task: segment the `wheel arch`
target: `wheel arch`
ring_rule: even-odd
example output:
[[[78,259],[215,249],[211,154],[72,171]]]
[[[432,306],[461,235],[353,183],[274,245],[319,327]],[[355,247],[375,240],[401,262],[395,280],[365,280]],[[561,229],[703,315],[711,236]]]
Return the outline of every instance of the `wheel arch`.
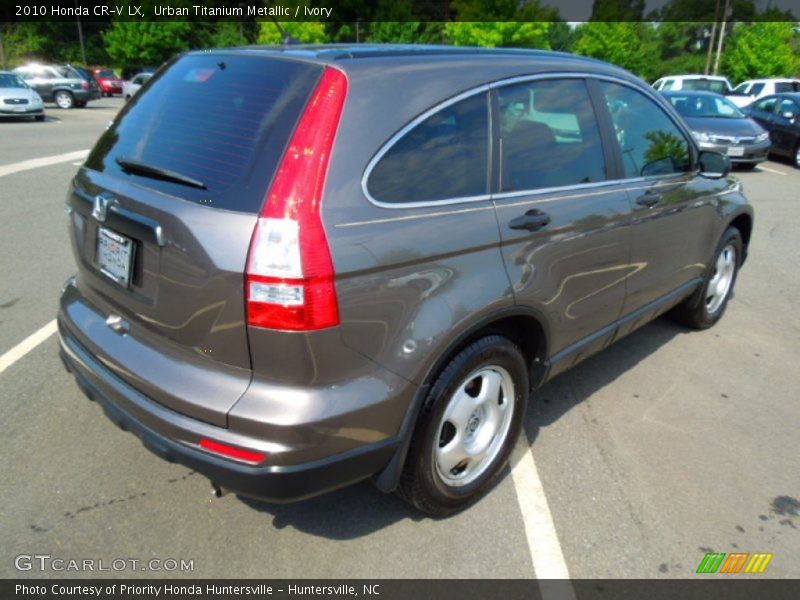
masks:
[[[746,213],[741,213],[731,219],[727,227],[733,227],[737,229],[742,237],[743,247],[743,256],[740,264],[744,263],[747,256],[750,241],[752,233],[753,224],[753,220],[752,216]]]
[[[439,355],[426,374],[409,407],[399,433],[400,445],[386,467],[373,478],[374,483],[381,491],[391,492],[396,489],[404,466],[411,438],[423,403],[436,377],[450,360],[472,342],[487,335],[498,334],[508,338],[518,346],[526,360],[531,389],[538,387],[544,380],[547,371],[548,343],[549,337],[546,322],[541,315],[532,309],[521,307],[513,307],[492,314],[466,326],[456,335]]]

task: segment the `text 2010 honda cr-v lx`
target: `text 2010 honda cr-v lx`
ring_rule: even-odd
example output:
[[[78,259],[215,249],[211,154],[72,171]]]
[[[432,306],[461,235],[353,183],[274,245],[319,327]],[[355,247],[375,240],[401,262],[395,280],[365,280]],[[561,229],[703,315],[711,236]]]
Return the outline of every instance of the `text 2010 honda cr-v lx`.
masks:
[[[496,481],[520,432],[530,390],[669,309],[695,328],[709,327],[723,315],[750,238],[753,214],[722,155],[699,152],[688,129],[665,101],[637,78],[606,63],[548,52],[390,46],[296,47],[187,52],[160,70],[106,130],[75,178],[66,200],[77,273],[64,287],[58,319],[62,357],[84,391],[120,426],[135,433],[156,454],[204,473],[217,487],[273,501],[303,498],[366,478],[433,514],[447,514],[474,502]]]

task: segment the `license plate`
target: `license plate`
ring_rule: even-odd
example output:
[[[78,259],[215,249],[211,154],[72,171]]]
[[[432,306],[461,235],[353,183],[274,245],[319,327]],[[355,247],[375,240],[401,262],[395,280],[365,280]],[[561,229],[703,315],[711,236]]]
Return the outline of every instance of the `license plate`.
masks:
[[[727,155],[730,156],[743,156],[744,154],[744,147],[742,146],[729,146],[727,149]]]
[[[15,107],[13,110],[18,113],[22,113],[26,111],[26,108],[24,107]]]
[[[99,270],[117,283],[125,287],[129,286],[134,246],[132,240],[108,229],[101,227],[98,230],[96,260]]]

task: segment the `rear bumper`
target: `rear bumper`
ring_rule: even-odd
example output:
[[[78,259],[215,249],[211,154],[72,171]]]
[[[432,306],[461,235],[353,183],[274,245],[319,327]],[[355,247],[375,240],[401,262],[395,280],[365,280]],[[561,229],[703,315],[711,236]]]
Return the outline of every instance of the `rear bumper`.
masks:
[[[186,417],[157,404],[128,385],[97,360],[70,334],[59,318],[60,354],[66,369],[74,375],[79,386],[89,398],[101,405],[108,418],[124,430],[134,433],[150,451],[165,460],[182,464],[206,476],[216,485],[242,495],[274,502],[289,502],[311,497],[367,478],[379,472],[390,460],[399,444],[399,438],[393,437],[358,447],[346,452],[300,464],[265,466],[253,466],[211,455],[185,439],[187,431],[197,439],[205,437],[245,447],[256,448],[263,447],[264,440],[249,440],[228,430]],[[169,430],[180,430],[184,439],[169,435]]]

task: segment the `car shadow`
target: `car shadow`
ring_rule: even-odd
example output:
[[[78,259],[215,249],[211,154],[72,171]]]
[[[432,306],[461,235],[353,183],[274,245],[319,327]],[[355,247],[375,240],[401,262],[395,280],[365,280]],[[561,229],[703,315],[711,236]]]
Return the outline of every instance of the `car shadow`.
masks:
[[[397,522],[408,519],[415,521],[430,519],[393,495],[381,493],[367,481],[311,499],[291,504],[274,504],[239,496],[238,500],[249,507],[272,517],[272,525],[276,530],[290,527],[313,535],[336,540],[350,540],[371,534]],[[677,336],[690,331],[665,317],[652,322],[548,383],[533,394],[524,426],[524,433],[529,445],[533,444],[541,428],[553,423],[594,393],[609,384]],[[570,377],[581,381],[581,394],[565,393],[564,386]],[[501,481],[510,475],[510,468],[506,468],[501,476]]]
[[[554,423],[570,410],[632,369],[640,362],[659,350],[663,346],[679,335],[693,333],[690,329],[676,323],[667,316],[662,316],[646,325],[615,343],[571,369],[558,376],[533,393],[525,424],[525,430],[530,446],[534,443],[540,429]],[[579,392],[575,391],[574,381],[579,381]]]

